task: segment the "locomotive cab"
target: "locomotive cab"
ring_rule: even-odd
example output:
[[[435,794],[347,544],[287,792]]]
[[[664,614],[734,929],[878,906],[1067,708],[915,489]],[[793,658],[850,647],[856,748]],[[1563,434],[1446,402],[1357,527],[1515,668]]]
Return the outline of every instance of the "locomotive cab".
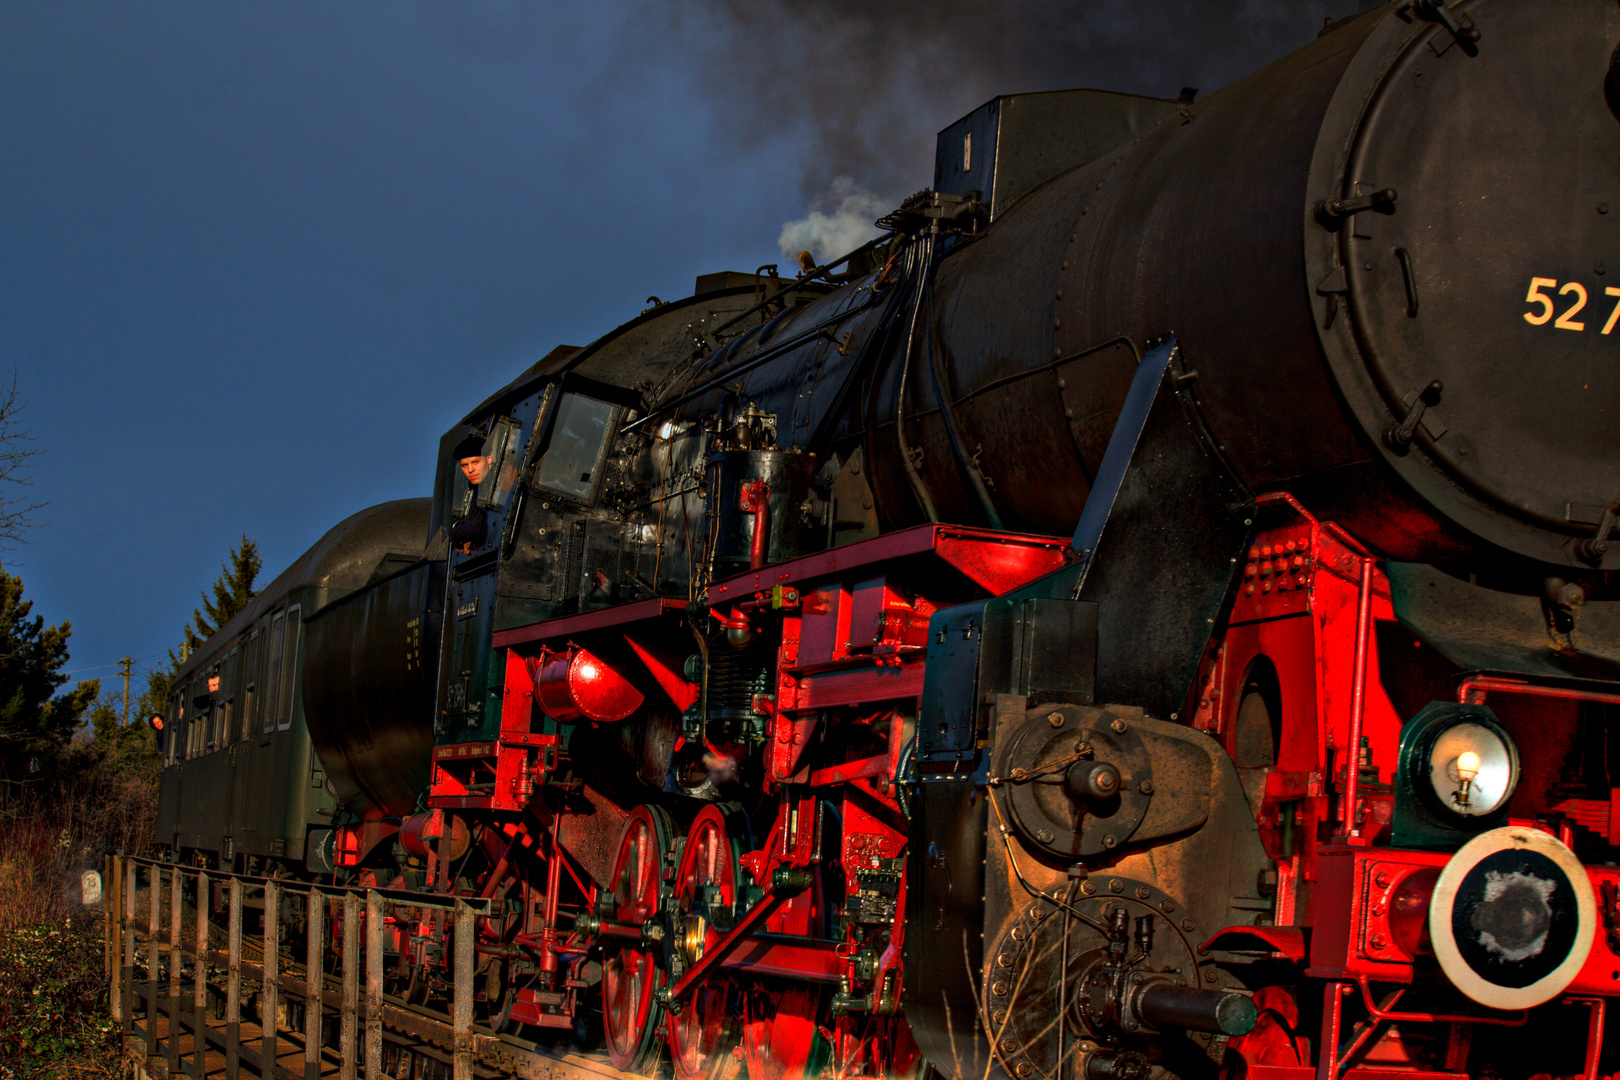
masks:
[[[610,486],[609,463],[621,423],[636,412],[638,397],[630,392],[566,373],[503,395],[492,409],[487,404],[447,435],[438,487],[447,494],[439,503],[439,529],[444,532],[448,575],[447,627],[441,655],[436,730],[450,740],[475,738],[498,722],[501,673],[494,667],[489,642],[494,631],[511,622],[597,606],[634,591],[637,566],[631,565],[629,581],[615,569],[612,579],[584,558],[584,541],[619,516],[604,498]],[[458,451],[477,444],[477,454],[463,458]]]

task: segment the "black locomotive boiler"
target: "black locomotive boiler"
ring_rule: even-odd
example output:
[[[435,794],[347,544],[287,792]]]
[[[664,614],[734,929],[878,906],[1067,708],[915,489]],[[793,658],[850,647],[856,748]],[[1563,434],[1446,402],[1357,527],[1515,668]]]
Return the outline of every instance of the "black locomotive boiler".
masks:
[[[1326,28],[1319,40],[1196,104],[1089,91],[1000,97],[941,132],[933,186],[883,218],[878,242],[793,280],[715,277],[581,349],[561,349],[474,409],[444,437],[423,564],[346,596],[309,619],[304,716],[334,790],[332,871],[345,882],[492,900],[475,933],[482,1023],[502,1032],[574,1029],[627,1070],[667,1057],[682,1080],[742,1064],[754,1080],[815,1072],[1032,1077],[1502,1075],[1599,1071],[1620,953],[1614,933],[1620,766],[1607,747],[1620,704],[1618,287],[1608,284],[1620,204],[1620,9],[1608,0],[1422,0],[1378,6]],[[400,920],[388,985],[430,1009],[445,1004],[446,926]]]

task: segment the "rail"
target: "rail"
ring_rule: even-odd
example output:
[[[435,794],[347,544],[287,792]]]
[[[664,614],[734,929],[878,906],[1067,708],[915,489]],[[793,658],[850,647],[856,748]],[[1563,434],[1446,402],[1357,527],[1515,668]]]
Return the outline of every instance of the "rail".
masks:
[[[188,867],[128,856],[108,856],[104,862],[104,924],[111,1013],[123,1036],[141,1040],[149,1067],[200,1080],[254,1076],[267,1080],[356,1080],[363,1070],[364,1080],[468,1080],[497,1073],[543,1080],[579,1075],[629,1080],[605,1062],[574,1053],[558,1053],[474,1026],[475,918],[490,913],[489,900],[285,880]],[[403,910],[446,913],[454,930],[449,1018],[384,992],[385,927]],[[288,923],[304,923],[303,965],[290,964]],[[244,989],[258,991],[257,1019],[243,1016]],[[245,931],[244,908],[261,908],[256,934]],[[137,899],[145,884],[145,918],[137,916]],[[334,938],[330,916],[340,916],[341,940]],[[339,946],[335,973],[327,970],[333,945]],[[301,906],[302,919],[292,919],[289,904]],[[185,927],[189,898],[195,926]],[[223,931],[224,950],[215,947],[215,934]],[[219,907],[226,914],[222,927],[214,920]],[[327,1043],[335,1020],[336,1048]],[[137,962],[144,951],[144,979]]]

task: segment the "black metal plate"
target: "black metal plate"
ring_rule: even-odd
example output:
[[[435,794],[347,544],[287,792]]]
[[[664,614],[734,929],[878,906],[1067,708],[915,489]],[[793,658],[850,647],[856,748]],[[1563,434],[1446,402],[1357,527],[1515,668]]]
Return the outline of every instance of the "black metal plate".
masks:
[[[1308,276],[1321,293],[1342,290],[1349,317],[1326,318],[1333,298],[1324,294],[1319,333],[1350,405],[1382,457],[1422,496],[1455,520],[1500,546],[1563,562],[1532,535],[1539,531],[1590,537],[1600,508],[1620,491],[1620,325],[1602,333],[1620,300],[1604,290],[1620,287],[1620,122],[1608,106],[1603,88],[1620,30],[1620,9],[1599,0],[1571,0],[1533,5],[1474,0],[1453,9],[1481,31],[1476,55],[1469,56],[1439,24],[1388,19],[1353,66],[1327,117],[1313,170],[1312,199],[1396,190],[1393,213],[1361,212],[1335,229],[1307,223]],[[1423,387],[1442,381],[1441,403],[1426,412],[1409,453],[1394,451],[1382,440]],[[1526,299],[1534,279],[1541,279],[1551,308]]]

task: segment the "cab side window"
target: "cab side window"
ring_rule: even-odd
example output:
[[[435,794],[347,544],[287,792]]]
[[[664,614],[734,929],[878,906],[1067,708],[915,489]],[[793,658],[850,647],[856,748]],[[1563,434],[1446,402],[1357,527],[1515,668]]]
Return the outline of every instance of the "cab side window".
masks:
[[[484,456],[491,464],[478,486],[478,502],[493,509],[503,506],[516,481],[519,465],[520,424],[512,418],[504,417],[493,424],[485,445]]]
[[[546,489],[580,502],[590,502],[599,485],[609,437],[617,425],[620,407],[571,392],[563,395],[559,403],[549,445],[538,467],[536,482]]]

